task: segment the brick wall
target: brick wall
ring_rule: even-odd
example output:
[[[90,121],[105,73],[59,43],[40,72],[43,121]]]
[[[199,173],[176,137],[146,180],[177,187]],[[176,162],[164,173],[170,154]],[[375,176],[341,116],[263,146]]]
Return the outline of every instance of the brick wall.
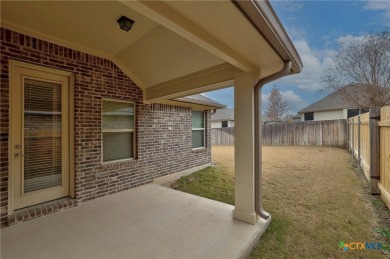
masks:
[[[75,143],[75,188],[77,201],[85,201],[151,182],[154,178],[176,172],[207,163],[211,161],[210,138],[210,112],[206,113],[207,122],[206,137],[206,149],[192,151],[191,108],[157,104],[147,105],[143,104],[142,90],[118,68],[111,61],[67,48],[1,28],[1,98],[0,102],[1,116],[0,134],[1,140],[0,159],[1,225],[6,222],[8,210],[8,178],[9,174],[8,161],[9,117],[9,93],[8,60],[12,59],[73,72],[75,78],[74,97]],[[105,164],[101,163],[102,150],[101,127],[101,98],[108,98],[132,101],[136,104],[136,143],[137,160]]]

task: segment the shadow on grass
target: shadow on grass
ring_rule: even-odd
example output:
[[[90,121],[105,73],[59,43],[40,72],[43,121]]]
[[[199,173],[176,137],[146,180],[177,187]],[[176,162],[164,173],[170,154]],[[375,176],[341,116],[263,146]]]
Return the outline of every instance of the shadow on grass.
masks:
[[[232,173],[228,168],[220,167],[208,167],[188,176],[183,177],[178,180],[171,185],[173,189],[182,191],[188,193],[229,204],[234,205],[234,177]]]

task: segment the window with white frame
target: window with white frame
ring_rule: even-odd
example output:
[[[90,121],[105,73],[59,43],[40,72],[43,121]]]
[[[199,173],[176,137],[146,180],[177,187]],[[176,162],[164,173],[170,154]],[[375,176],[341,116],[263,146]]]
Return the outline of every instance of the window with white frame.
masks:
[[[134,139],[135,137],[134,123],[135,119],[135,105],[131,102],[111,100],[102,100],[102,133],[103,143],[102,147],[103,151],[103,162],[108,162],[125,159],[134,158],[135,153],[134,149],[135,143]]]
[[[192,111],[192,148],[200,148],[205,147],[205,131],[204,112],[202,111]]]

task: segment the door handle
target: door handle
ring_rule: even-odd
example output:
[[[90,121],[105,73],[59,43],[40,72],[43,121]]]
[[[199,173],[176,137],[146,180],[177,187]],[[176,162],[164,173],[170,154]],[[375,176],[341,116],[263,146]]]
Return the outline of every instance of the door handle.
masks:
[[[15,156],[16,158],[21,157],[25,157],[25,155],[24,154],[16,153]]]
[[[20,149],[21,147],[21,145],[17,144],[19,145],[15,145],[16,150],[17,149]]]

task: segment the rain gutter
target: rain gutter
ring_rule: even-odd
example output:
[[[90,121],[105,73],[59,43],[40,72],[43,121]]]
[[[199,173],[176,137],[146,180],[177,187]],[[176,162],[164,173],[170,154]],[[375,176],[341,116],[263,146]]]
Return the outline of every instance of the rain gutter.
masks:
[[[262,218],[267,220],[270,216],[270,215],[262,209],[262,197],[261,180],[262,176],[261,159],[261,140],[260,109],[260,91],[263,86],[268,83],[287,75],[300,73],[303,67],[303,64],[295,47],[273,9],[269,1],[259,0],[248,0],[244,1],[236,0],[231,0],[252,25],[264,38],[274,50],[284,63],[283,67],[280,71],[259,80],[254,86],[255,96],[254,104],[255,124],[255,159],[255,186],[255,209],[257,214]]]
[[[262,181],[262,177],[261,158],[262,158],[261,151],[261,136],[260,113],[260,91],[263,86],[268,83],[290,74],[292,73],[291,69],[292,65],[292,61],[285,61],[282,69],[278,72],[262,79],[257,82],[254,87],[254,98],[255,98],[254,102],[255,130],[255,209],[258,215],[262,218],[266,220],[269,218],[270,214],[264,211],[262,205],[262,190],[261,185]]]

